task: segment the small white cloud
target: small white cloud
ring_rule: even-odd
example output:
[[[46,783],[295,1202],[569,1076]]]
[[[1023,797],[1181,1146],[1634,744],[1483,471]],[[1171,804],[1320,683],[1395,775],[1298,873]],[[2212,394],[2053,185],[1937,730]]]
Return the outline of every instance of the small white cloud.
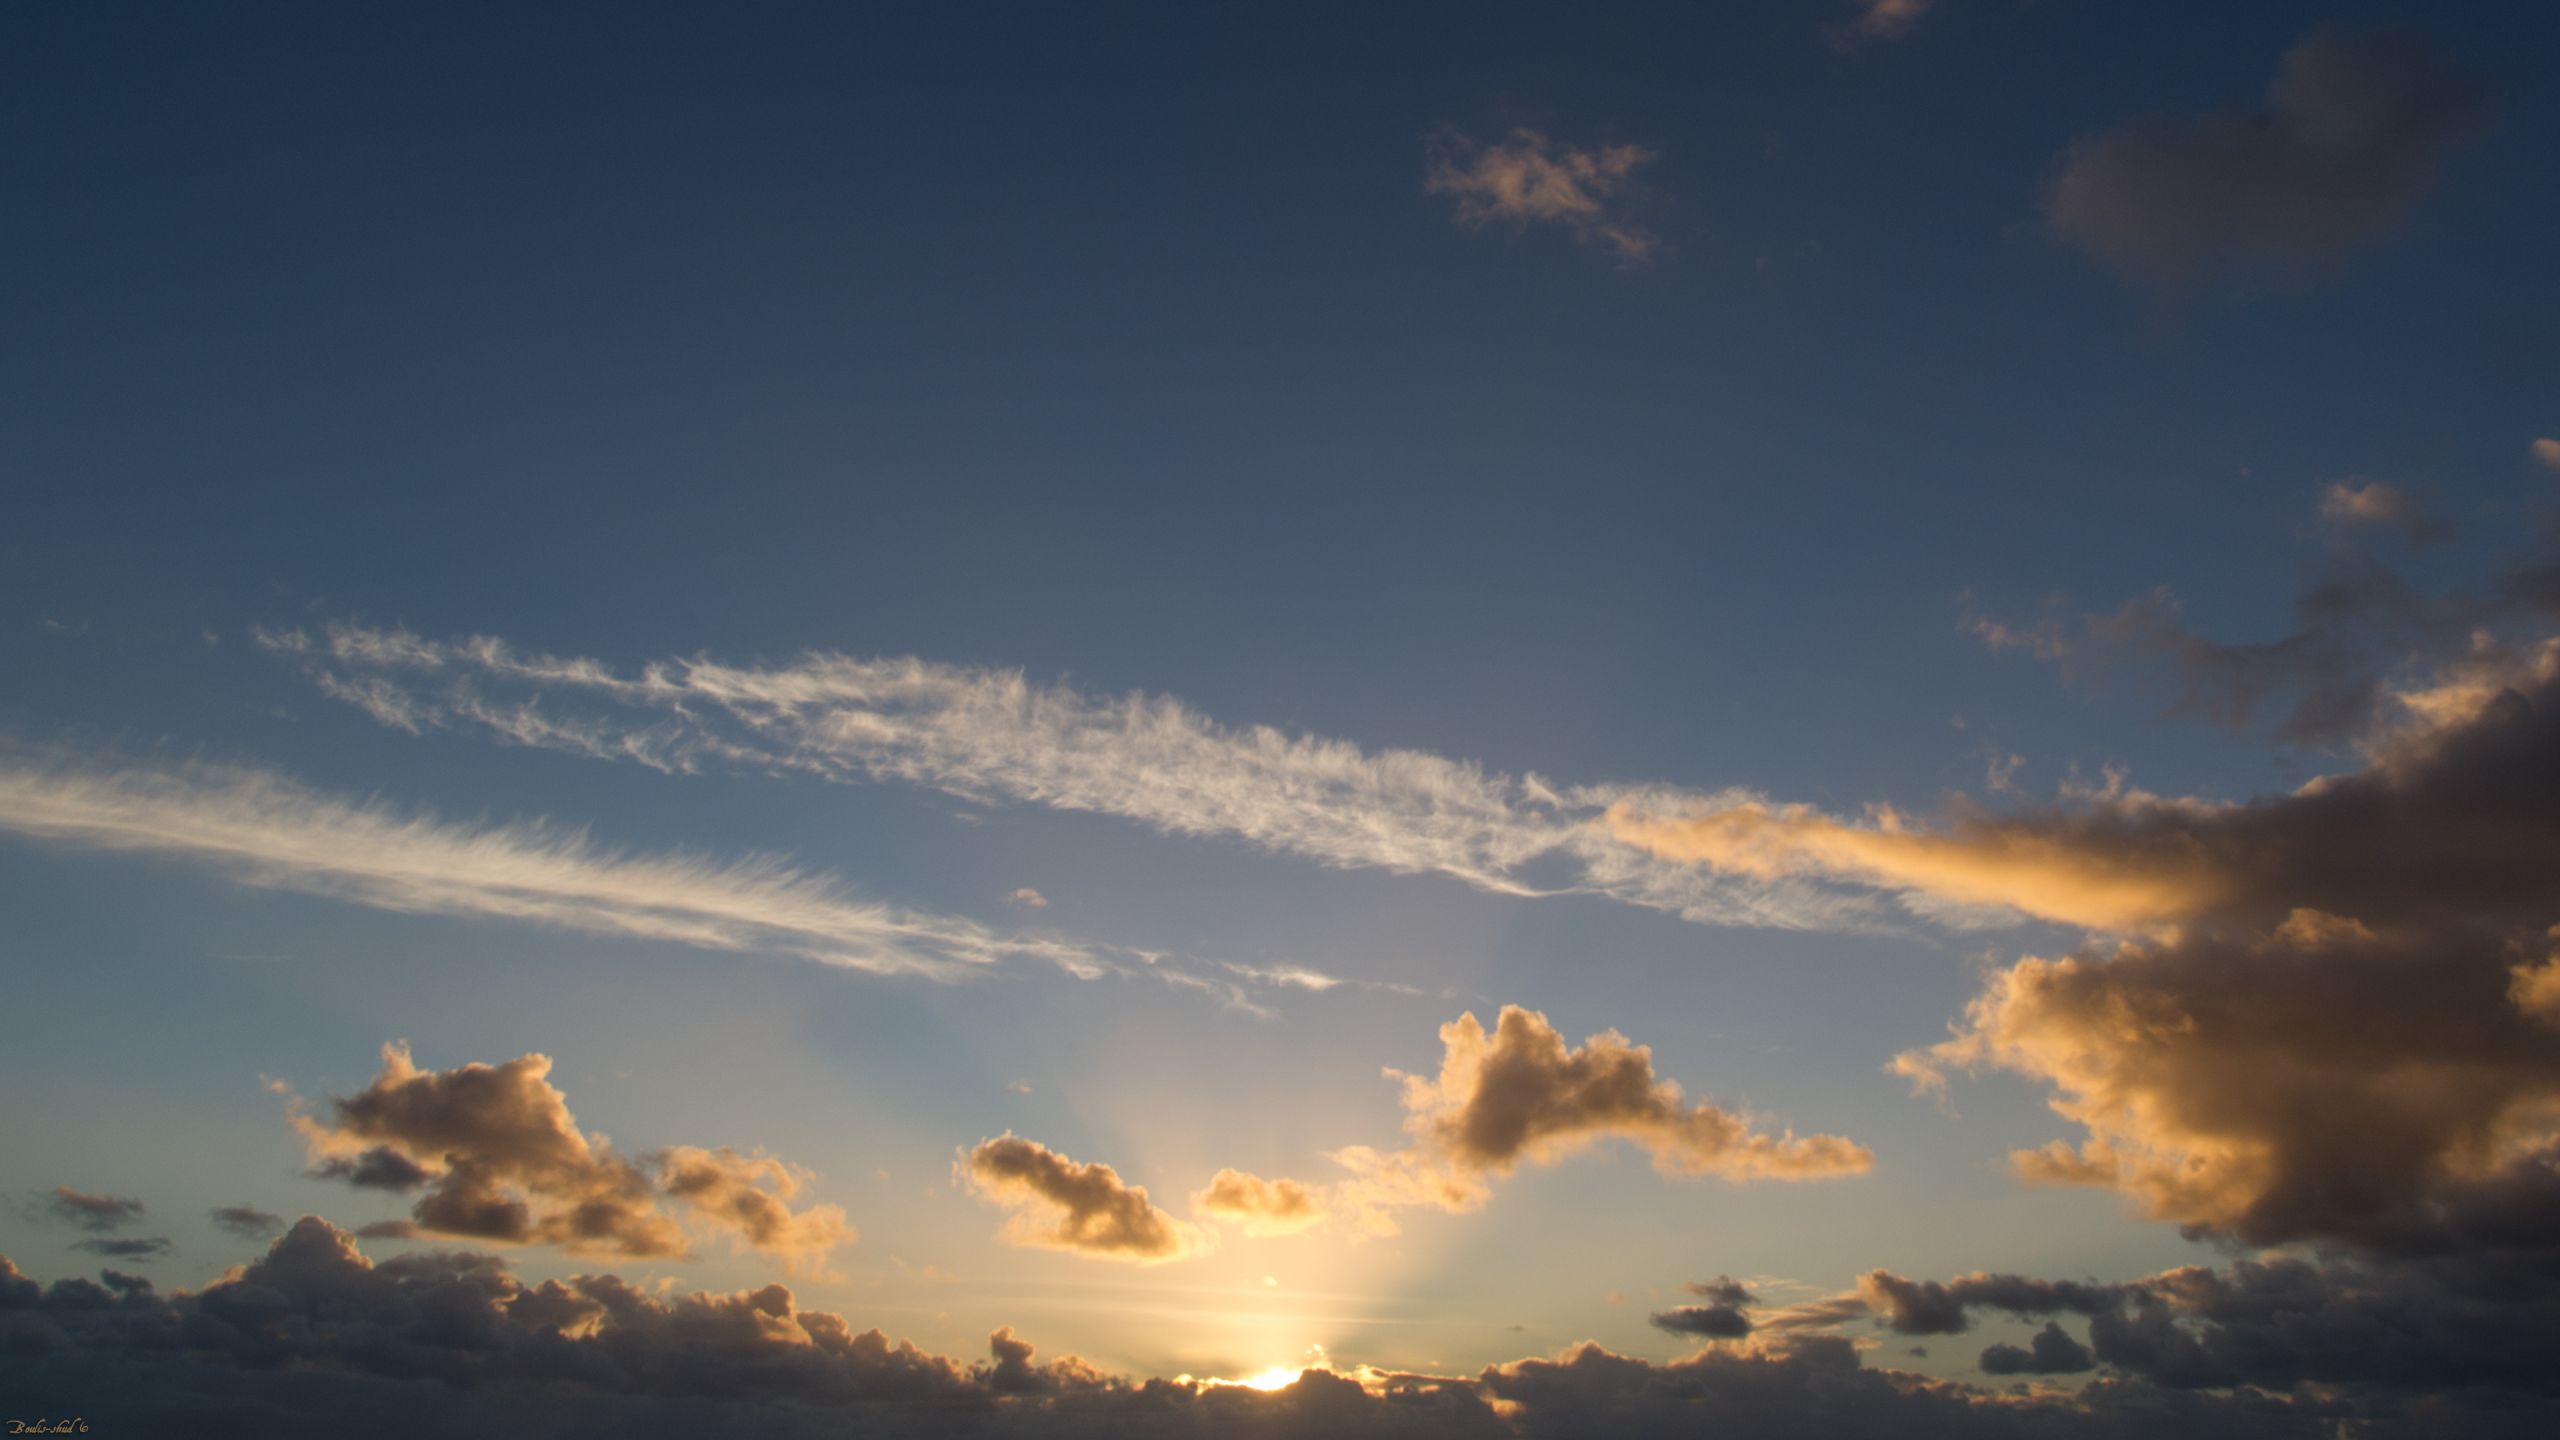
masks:
[[[1036,889],[1027,886],[1015,889],[1006,897],[1007,903],[1018,908],[1043,909],[1050,903],[1045,896]]]
[[[1026,1080],[1016,1080],[1007,1084],[1005,1088],[1010,1093],[1027,1096],[1035,1092],[1031,1083]]]

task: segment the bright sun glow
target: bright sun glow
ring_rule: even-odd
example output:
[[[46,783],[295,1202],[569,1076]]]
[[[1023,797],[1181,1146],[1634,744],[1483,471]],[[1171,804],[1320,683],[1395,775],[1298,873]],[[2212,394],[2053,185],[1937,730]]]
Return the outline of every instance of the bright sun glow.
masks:
[[[1262,1391],[1275,1391],[1294,1383],[1300,1378],[1301,1371],[1298,1367],[1274,1366],[1254,1375],[1231,1383]]]

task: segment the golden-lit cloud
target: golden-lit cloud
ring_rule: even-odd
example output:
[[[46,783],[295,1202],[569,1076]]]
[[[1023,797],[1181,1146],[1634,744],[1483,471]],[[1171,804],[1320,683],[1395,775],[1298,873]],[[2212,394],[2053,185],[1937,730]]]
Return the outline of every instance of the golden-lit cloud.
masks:
[[[1288,1178],[1273,1180],[1227,1167],[1217,1172],[1207,1187],[1193,1197],[1194,1208],[1214,1219],[1239,1224],[1246,1235],[1260,1236],[1297,1233],[1325,1222],[1329,1213],[1316,1190]]]
[[[1009,1243],[1062,1250],[1091,1257],[1155,1264],[1193,1257],[1214,1248],[1214,1234],[1176,1218],[1152,1204],[1145,1188],[1126,1184],[1109,1164],[1081,1164],[1036,1142],[1009,1134],[982,1142],[966,1155],[960,1171],[982,1197],[1017,1212],[1001,1234]]]
[[[1460,1214],[1488,1201],[1493,1181],[1525,1160],[1550,1165],[1609,1137],[1628,1139],[1647,1150],[1664,1176],[1804,1180],[1864,1173],[1874,1163],[1867,1148],[1839,1136],[1766,1132],[1741,1113],[1686,1100],[1678,1084],[1655,1076],[1650,1049],[1609,1030],[1571,1047],[1544,1014],[1506,1005],[1490,1032],[1469,1012],[1442,1026],[1443,1064],[1433,1077],[1387,1071],[1401,1083],[1409,1143],[1393,1152],[1355,1144],[1331,1153],[1350,1178],[1322,1188],[1223,1170],[1207,1195],[1223,1193],[1239,1219],[1279,1196],[1303,1199],[1310,1227],[1329,1215],[1347,1218],[1364,1234],[1397,1234],[1396,1210],[1419,1207]]]
[[[1409,750],[1372,750],[1338,739],[1216,723],[1167,695],[1091,695],[1068,686],[1034,684],[1018,671],[820,653],[770,667],[736,667],[700,657],[666,659],[629,676],[597,661],[529,654],[493,637],[443,641],[339,623],[318,631],[259,631],[260,646],[301,666],[316,685],[396,730],[455,730],[562,753],[673,772],[726,771],[835,783],[900,782],[932,787],[975,803],[1007,801],[1122,817],[1175,836],[1221,836],[1336,867],[1442,875],[1503,895],[1595,894],[1707,924],[1851,930],[1880,923],[1866,900],[1792,880],[1754,880],[1661,860],[1612,839],[1598,820],[1610,804],[1633,795],[1655,808],[1715,798],[1617,786],[1558,786],[1534,773],[1506,775],[1457,758]]]
[[[2038,826],[2004,818],[1961,816],[1943,831],[1913,829],[1890,811],[1864,825],[1836,820],[1804,806],[1752,802],[1685,815],[1649,817],[1624,804],[1609,811],[1608,824],[1615,837],[1663,858],[1756,877],[1821,876],[1914,891],[1966,905],[2004,906],[2038,917],[2103,928],[2127,928],[2169,922],[2209,907],[2218,897],[2222,875],[2176,840],[2173,826],[2155,843],[2144,843],[2143,820],[2153,813],[2190,807],[2144,797],[2112,812],[2133,823],[2115,828],[2124,843],[2112,848],[2067,826]]]
[[[2530,448],[2533,457],[2547,468],[2560,472],[2560,439],[2544,437],[2534,440]]]
[[[216,867],[245,884],[317,895],[389,911],[493,919],[723,951],[772,951],[868,972],[954,978],[1016,956],[1094,974],[1111,964],[1104,956],[1063,942],[1003,935],[972,922],[849,899],[835,882],[762,856],[726,863],[681,854],[633,855],[600,848],[581,830],[541,823],[463,825],[316,792],[269,771],[225,766],[108,764],[102,757],[36,756],[0,750],[0,830],[80,848],[172,855]]]
[[[1651,152],[1632,144],[1586,149],[1555,141],[1535,130],[1521,128],[1499,142],[1480,144],[1453,132],[1434,138],[1425,179],[1425,192],[1454,197],[1459,221],[1473,226],[1497,219],[1519,225],[1542,223],[1562,225],[1584,242],[1605,245],[1631,265],[1647,260],[1658,244],[1657,237],[1619,215],[1620,196],[1634,171],[1653,158]]]
[[[330,1100],[324,1120],[294,1100],[288,1114],[313,1151],[318,1174],[364,1188],[422,1191],[407,1220],[386,1231],[560,1246],[574,1253],[673,1258],[689,1252],[684,1230],[661,1202],[675,1200],[702,1226],[794,1264],[818,1265],[832,1249],[856,1239],[840,1207],[820,1204],[795,1212],[786,1204],[802,1190],[802,1179],[779,1160],[680,1146],[635,1159],[618,1154],[606,1139],[580,1131],[561,1091],[549,1082],[552,1059],[536,1052],[496,1065],[473,1063],[440,1072],[420,1069],[404,1044],[384,1048],[382,1070],[362,1092]]]

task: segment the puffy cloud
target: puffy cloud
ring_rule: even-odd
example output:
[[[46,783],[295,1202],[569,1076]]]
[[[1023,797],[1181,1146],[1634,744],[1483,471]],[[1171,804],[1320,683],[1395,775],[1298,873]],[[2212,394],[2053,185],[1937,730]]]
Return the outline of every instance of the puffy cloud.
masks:
[[[834,782],[903,781],[977,801],[1007,800],[1123,817],[1174,835],[1223,835],[1328,865],[1444,875],[1501,895],[1596,894],[1705,923],[1846,929],[1877,923],[1867,906],[1804,884],[1723,876],[1659,859],[1612,839],[1596,821],[1612,802],[1635,794],[1664,802],[1708,798],[1617,786],[1556,787],[1535,774],[1505,775],[1440,755],[1400,750],[1369,751],[1340,740],[1216,724],[1167,696],[1091,696],[1064,686],[1030,684],[1019,672],[822,654],[774,668],[738,668],[699,658],[665,661],[628,678],[597,662],[524,654],[493,638],[438,643],[401,632],[337,625],[322,633],[262,632],[260,641],[342,697],[355,682],[400,698],[396,713],[363,696],[355,700],[381,723],[470,731],[574,754],[681,771],[724,769]],[[594,742],[520,732],[508,717],[534,711]]]
[[[1747,1306],[1756,1303],[1757,1297],[1746,1285],[1729,1276],[1720,1274],[1713,1281],[1699,1282],[1685,1282],[1682,1288],[1689,1293],[1722,1305]]]
[[[1676,1082],[1655,1078],[1650,1049],[1607,1030],[1572,1048],[1542,1013],[1506,1005],[1489,1034],[1471,1012],[1440,1028],[1445,1054],[1437,1077],[1402,1076],[1409,1126],[1430,1150],[1465,1172],[1508,1173],[1522,1157],[1551,1162],[1606,1136],[1625,1137],[1645,1147],[1665,1174],[1800,1179],[1864,1172],[1873,1161],[1867,1149],[1837,1136],[1772,1135],[1754,1130],[1745,1116],[1705,1103],[1687,1105]]]
[[[1520,128],[1503,141],[1483,145],[1450,131],[1434,138],[1429,150],[1425,192],[1453,196],[1459,221],[1472,226],[1499,219],[1521,227],[1533,222],[1564,225],[1582,242],[1606,245],[1628,265],[1646,261],[1658,244],[1657,237],[1623,219],[1618,201],[1633,172],[1654,156],[1639,146],[1623,145],[1588,150],[1554,141],[1535,130]]]
[[[2453,1433],[2534,1434],[2531,1396],[2550,1394],[2548,1336],[2521,1330],[2485,1351],[2482,1332],[2406,1310],[2412,1296],[2298,1264],[2171,1272],[2124,1288],[2121,1308],[2093,1325],[2097,1358],[2119,1372],[2074,1392],[2000,1393],[1867,1365],[1845,1337],[1798,1335],[1773,1344],[1722,1345],[1661,1365],[1586,1343],[1462,1376],[1315,1368],[1273,1393],[1233,1385],[1104,1375],[1071,1357],[1047,1364],[1012,1326],[996,1328],[976,1364],[933,1353],[799,1303],[787,1286],[669,1296],[606,1273],[527,1283],[490,1255],[428,1252],[375,1263],[342,1231],[306,1216],[261,1255],[197,1293],[166,1295],[132,1275],[40,1285],[0,1258],[0,1382],[17,1404],[153,1432],[251,1415],[262,1432],[428,1436],[507,1426],[566,1436],[608,1436],[650,1428],[819,1437],[1238,1436],[1261,1440],[1449,1436],[1481,1440],[1798,1433],[1816,1416],[1825,1434],[1852,1437],[2328,1436],[2390,1426],[2418,1396]],[[2358,1355],[2396,1357],[2386,1379],[2336,1382],[2332,1372]]]
[[[1019,908],[1034,909],[1045,909],[1049,902],[1041,892],[1031,887],[1019,887],[1008,894],[1006,902]]]
[[[2546,438],[2537,438],[2530,447],[2533,457],[2547,468],[2560,472],[2560,439]]]
[[[1317,1191],[1292,1179],[1269,1179],[1227,1167],[1217,1172],[1208,1186],[1194,1197],[1195,1208],[1213,1218],[1240,1224],[1246,1234],[1259,1236],[1295,1233],[1325,1222],[1329,1213]]]
[[[787,1203],[802,1189],[802,1179],[778,1159],[678,1146],[635,1160],[579,1129],[561,1091],[550,1083],[551,1058],[535,1052],[495,1066],[472,1063],[441,1072],[419,1069],[404,1044],[385,1046],[382,1070],[362,1092],[330,1101],[326,1122],[293,1103],[290,1116],[320,1161],[314,1173],[362,1187],[404,1190],[424,1185],[406,1227],[378,1232],[387,1235],[441,1235],[560,1246],[576,1253],[661,1257],[688,1253],[683,1230],[660,1203],[673,1200],[703,1225],[789,1262],[817,1264],[834,1247],[856,1238],[840,1207],[819,1204],[794,1213]]]
[[[1985,1373],[1996,1375],[2030,1374],[2043,1375],[2084,1373],[2095,1368],[2097,1362],[2090,1349],[2052,1322],[2047,1322],[2024,1348],[2004,1343],[1993,1344],[1982,1351],[1977,1364]]]
[[[1689,1105],[1677,1083],[1654,1076],[1651,1050],[1609,1030],[1571,1047],[1544,1014],[1506,1005],[1489,1033],[1471,1012],[1441,1027],[1443,1061],[1436,1076],[1386,1072],[1401,1083],[1410,1143],[1392,1153],[1354,1144],[1330,1157],[1352,1175],[1328,1191],[1324,1202],[1374,1236],[1398,1233],[1393,1211],[1414,1206],[1461,1213],[1486,1203],[1492,1178],[1509,1174],[1521,1160],[1551,1164],[1608,1137],[1627,1138],[1651,1152],[1656,1169],[1667,1176],[1720,1175],[1730,1180],[1828,1178],[1865,1172],[1873,1162],[1868,1149],[1842,1137],[1762,1131],[1745,1115],[1703,1102]]]
[[[2442,161],[2477,106],[2469,90],[2418,36],[2320,30],[2306,36],[2285,54],[2262,109],[2189,118],[2145,117],[2073,145],[2046,199],[2046,216],[2056,233],[2111,268],[2138,280],[2182,286],[2227,268],[2293,273],[2324,270],[2392,233],[2434,182]]]
[[[1144,1187],[1126,1185],[1110,1165],[1081,1164],[1036,1142],[1008,1134],[979,1144],[965,1157],[964,1175],[983,1197],[1018,1212],[1002,1234],[1011,1243],[1064,1250],[1075,1254],[1153,1264],[1189,1258],[1213,1248],[1215,1237],[1153,1206]]]
[[[46,1196],[46,1208],[53,1217],[92,1231],[109,1231],[121,1228],[141,1218],[145,1210],[143,1201],[109,1194],[83,1192],[66,1185],[58,1185]]]
[[[856,1233],[839,1206],[821,1204],[794,1213],[786,1203],[803,1189],[803,1180],[781,1161],[768,1156],[742,1157],[727,1147],[711,1150],[676,1145],[659,1153],[659,1183],[666,1194],[681,1200],[713,1225],[733,1230],[746,1244],[763,1253],[817,1261],[837,1246],[855,1243]]]
[[[249,1239],[267,1239],[285,1228],[281,1215],[248,1205],[237,1205],[213,1209],[208,1213],[216,1225],[234,1235]]]

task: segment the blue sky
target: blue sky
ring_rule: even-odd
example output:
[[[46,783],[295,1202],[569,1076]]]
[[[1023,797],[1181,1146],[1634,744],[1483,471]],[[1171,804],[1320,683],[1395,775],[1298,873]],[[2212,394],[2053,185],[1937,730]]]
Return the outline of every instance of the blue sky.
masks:
[[[786,1209],[836,1206],[857,1238],[797,1249],[656,1191],[690,1245],[650,1255],[412,1222],[367,1256],[496,1243],[526,1282],[606,1271],[721,1295],[787,1275],[798,1303],[968,1358],[1003,1324],[1119,1376],[1242,1376],[1304,1360],[1453,1376],[1590,1341],[1659,1366],[1700,1354],[1700,1337],[1648,1321],[1721,1272],[1771,1312],[1894,1274],[2016,1273],[2117,1283],[2284,1246],[2332,1265],[2378,1263],[2364,1215],[2281,1226],[2234,1191],[2023,1184],[2010,1155],[2056,1142],[2222,1159],[2286,1133],[2129,1130],[2070,1107],[2105,1089],[2020,1015],[1936,1096],[1886,1067],[1963,1029],[2027,955],[2129,967],[2191,946],[2361,944],[2282,924],[2307,907],[2386,942],[2495,931],[2524,950],[2556,917],[2487,897],[2453,918],[2350,908],[2326,871],[2258,884],[2269,839],[2218,841],[2317,776],[2428,776],[2511,692],[2547,706],[2551,489],[2560,482],[2560,129],[2548,69],[2560,18],[2521,6],[1771,3],[1702,7],[901,8],[24,6],[0,22],[0,330],[0,947],[17,1081],[0,1113],[0,1252],[40,1279],[93,1270],[101,1236],[167,1238],[121,1259],[192,1295],[266,1243],[206,1218],[223,1205],[356,1227],[410,1216],[472,1153],[346,1117],[401,1040],[424,1074],[542,1054],[581,1131],[646,1167],[672,1145],[781,1158]],[[1382,1070],[1437,1075],[1449,1024],[1520,1005],[1572,1045],[1614,1030],[1684,1097],[1771,1135],[1844,1137],[1865,1159],[1771,1179],[1672,1121],[1558,1097],[1525,1150],[1470,1150]],[[1006,1190],[977,1147],[1008,1132],[1145,1189],[1180,1245],[1023,1244],[1063,1193]],[[2527,1038],[2512,1083],[2447,1146],[2336,1185],[2503,1184],[2557,1089]],[[1971,1336],[1924,1346],[1871,1289],[1864,1364],[1991,1387],[1976,1342],[2025,1343],[2049,1312],[1984,1312]],[[1314,1186],[1323,1223],[1264,1236],[1192,1199],[1224,1168]],[[1355,1145],[1487,1187],[1457,1209],[1356,1188]],[[444,1177],[408,1194],[349,1187],[325,1163],[380,1142]],[[2318,728],[2284,723],[2300,692],[2352,691]],[[2404,597],[2330,623],[2317,587]],[[81,1211],[56,1190],[143,1202],[140,1217]],[[2135,856],[2108,837],[2204,826]]]

